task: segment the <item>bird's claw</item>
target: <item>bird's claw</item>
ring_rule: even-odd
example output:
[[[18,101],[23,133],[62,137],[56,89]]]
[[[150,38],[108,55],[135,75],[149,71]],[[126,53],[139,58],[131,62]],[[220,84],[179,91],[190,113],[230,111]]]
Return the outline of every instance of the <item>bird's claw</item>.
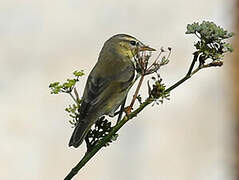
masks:
[[[125,108],[124,111],[125,112],[127,116],[131,113],[132,107],[129,106]]]

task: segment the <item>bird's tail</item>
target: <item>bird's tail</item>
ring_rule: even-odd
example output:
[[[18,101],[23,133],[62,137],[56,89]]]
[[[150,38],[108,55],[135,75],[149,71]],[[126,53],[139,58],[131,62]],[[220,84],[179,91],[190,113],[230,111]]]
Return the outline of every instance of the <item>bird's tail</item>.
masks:
[[[69,142],[69,146],[72,146],[76,148],[80,146],[85,138],[90,129],[92,125],[92,121],[87,118],[88,119],[81,119],[77,125],[76,126],[74,130],[70,140]]]

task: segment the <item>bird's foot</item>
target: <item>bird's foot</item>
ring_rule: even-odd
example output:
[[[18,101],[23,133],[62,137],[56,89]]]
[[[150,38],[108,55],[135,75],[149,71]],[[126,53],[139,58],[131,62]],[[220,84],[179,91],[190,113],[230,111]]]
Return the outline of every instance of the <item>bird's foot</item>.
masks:
[[[124,111],[125,112],[127,116],[131,113],[132,109],[132,108],[133,107],[129,106],[125,108]]]

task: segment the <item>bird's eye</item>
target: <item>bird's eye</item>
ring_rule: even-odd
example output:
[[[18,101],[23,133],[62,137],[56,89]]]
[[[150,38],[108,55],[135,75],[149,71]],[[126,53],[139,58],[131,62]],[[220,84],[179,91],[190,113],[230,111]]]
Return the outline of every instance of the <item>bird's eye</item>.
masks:
[[[131,45],[135,46],[136,45],[136,41],[132,40],[130,42]]]

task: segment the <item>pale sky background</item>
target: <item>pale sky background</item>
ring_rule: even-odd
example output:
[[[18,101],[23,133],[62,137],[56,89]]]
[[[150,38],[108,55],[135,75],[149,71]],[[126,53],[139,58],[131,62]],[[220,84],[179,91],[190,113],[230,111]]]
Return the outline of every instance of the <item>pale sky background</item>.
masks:
[[[68,117],[64,110],[67,104],[71,102],[69,97],[65,95],[50,95],[48,87],[49,83],[55,81],[62,81],[69,77],[74,70],[84,69],[87,76],[96,61],[103,42],[116,33],[125,33],[130,34],[157,49],[169,46],[173,48],[170,64],[166,67],[162,68],[161,75],[167,85],[171,85],[185,74],[192,57],[194,37],[184,34],[187,24],[195,21],[210,20],[232,32],[234,19],[233,12],[234,0],[203,0],[199,1],[187,0],[149,0],[145,1],[135,0],[128,1],[124,0],[119,1],[107,0],[96,1],[68,0],[0,0],[0,112],[1,116],[0,125],[0,179],[13,180],[54,180],[63,179],[68,172],[83,156],[85,149],[84,145],[77,149],[69,148],[67,145],[72,132]],[[102,150],[88,163],[74,179],[95,180],[222,180],[233,180],[233,106],[230,76],[230,56],[226,56],[223,68],[208,69],[201,72],[171,93],[171,100],[162,105],[147,108],[135,119],[120,130],[119,139],[109,147]],[[81,80],[78,90],[82,93],[86,77]]]

